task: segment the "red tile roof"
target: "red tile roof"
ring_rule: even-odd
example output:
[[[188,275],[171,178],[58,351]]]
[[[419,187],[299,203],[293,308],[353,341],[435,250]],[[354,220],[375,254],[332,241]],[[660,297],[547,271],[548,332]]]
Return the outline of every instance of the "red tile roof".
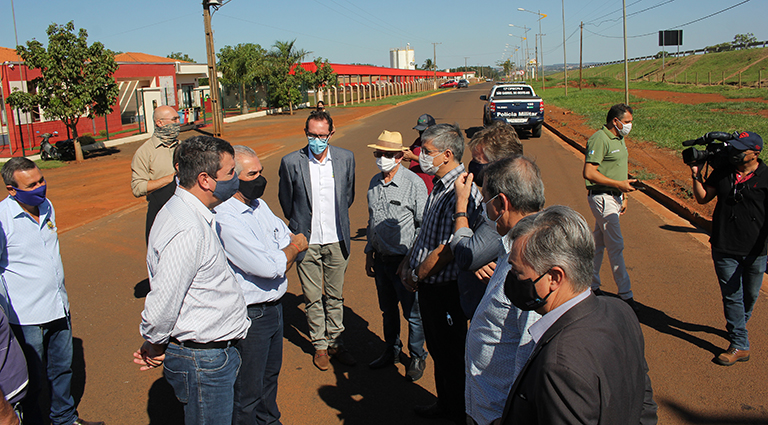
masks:
[[[20,57],[16,54],[15,49],[0,47],[0,64],[1,64],[7,61],[12,62],[18,62],[22,61]]]
[[[189,62],[172,59],[165,57],[158,56],[137,52],[126,52],[115,55],[115,60],[118,62],[151,63],[173,63],[178,62],[185,63],[189,63]]]

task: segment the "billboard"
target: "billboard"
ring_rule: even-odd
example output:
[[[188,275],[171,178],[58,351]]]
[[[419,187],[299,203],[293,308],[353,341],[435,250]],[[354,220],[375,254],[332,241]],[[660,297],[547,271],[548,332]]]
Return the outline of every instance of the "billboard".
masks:
[[[679,46],[683,44],[683,39],[682,30],[665,30],[663,31],[659,31],[659,46]]]

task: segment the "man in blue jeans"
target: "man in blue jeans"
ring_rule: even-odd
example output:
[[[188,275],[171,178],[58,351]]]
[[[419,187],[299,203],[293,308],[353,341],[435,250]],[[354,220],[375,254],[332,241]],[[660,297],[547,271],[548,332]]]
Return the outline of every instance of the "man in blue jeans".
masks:
[[[386,347],[382,355],[368,365],[373,369],[380,369],[399,362],[402,347],[398,304],[402,305],[402,313],[409,325],[408,341],[411,358],[406,375],[407,379],[415,381],[421,378],[425,369],[427,353],[424,348],[424,332],[416,293],[407,290],[402,284],[397,272],[400,264],[411,247],[421,225],[427,194],[426,185],[416,174],[401,165],[404,155],[401,133],[385,131],[381,133],[376,143],[367,146],[375,150],[373,155],[381,172],[374,175],[370,182],[367,194],[369,215],[366,248],[366,272],[369,277],[374,277],[382,316]]]
[[[158,213],[149,235],[147,261],[151,290],[146,297],[140,330],[146,341],[134,354],[134,362],[141,365],[141,370],[149,370],[164,365],[164,377],[173,388],[177,398],[184,406],[185,424],[231,425],[235,380],[241,363],[239,354],[234,346],[246,336],[250,325],[244,297],[219,240],[215,228],[216,224],[212,208],[232,197],[238,189],[239,181],[235,173],[234,150],[227,141],[207,136],[198,136],[183,141],[176,150],[179,184],[173,196]]]
[[[79,419],[74,400],[70,393],[72,376],[73,345],[68,297],[64,284],[64,276],[58,241],[55,211],[46,196],[47,184],[41,172],[34,162],[26,158],[11,158],[2,168],[3,179],[10,196],[0,203],[0,286],[0,306],[7,315],[13,331],[26,357],[30,381],[29,393],[22,404],[25,424],[43,424],[43,414],[39,409],[38,399],[43,388],[50,387],[50,419],[53,425],[92,424],[103,424],[103,422],[90,422]]]
[[[236,172],[239,178],[239,190],[234,196],[216,208],[217,231],[236,278],[243,291],[252,324],[245,339],[236,346],[242,358],[242,364],[234,388],[234,400],[233,425],[280,424],[280,413],[277,403],[278,376],[282,365],[283,331],[284,322],[281,300],[287,289],[286,271],[293,265],[297,255],[308,248],[307,238],[302,234],[295,235],[291,233],[285,223],[274,215],[262,198],[267,182],[261,173],[263,168],[255,152],[247,146],[235,146]]]
[[[766,214],[768,210],[768,168],[758,157],[764,145],[761,136],[751,132],[742,132],[733,134],[733,139],[726,142],[729,164],[715,168],[704,182],[701,173],[702,163],[691,165],[694,195],[698,203],[705,204],[717,196],[717,201],[713,215],[711,243],[713,260],[721,291],[729,341],[729,348],[715,359],[716,363],[726,366],[749,360],[749,341],[746,326],[760,291],[763,275],[766,269],[768,229]]]

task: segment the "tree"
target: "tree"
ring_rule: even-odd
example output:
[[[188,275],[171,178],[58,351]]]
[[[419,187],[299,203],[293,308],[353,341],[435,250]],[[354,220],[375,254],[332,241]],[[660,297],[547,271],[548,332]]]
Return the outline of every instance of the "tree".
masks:
[[[105,49],[102,43],[96,41],[88,47],[87,40],[87,31],[81,28],[76,36],[73,21],[64,25],[51,24],[46,31],[49,39],[47,51],[38,40],[27,41],[27,46],[17,46],[16,52],[22,58],[29,69],[40,69],[41,75],[30,82],[36,87],[35,94],[15,91],[8,96],[7,101],[11,106],[30,112],[39,106],[45,115],[61,120],[67,127],[75,140],[77,160],[82,160],[82,152],[78,142],[77,123],[82,116],[93,118],[111,113],[120,91],[113,75],[118,68],[112,51]]]
[[[267,67],[265,63],[265,59],[266,51],[258,44],[247,43],[243,44],[239,44],[234,47],[226,46],[219,51],[218,56],[218,70],[222,72],[222,83],[230,87],[236,86],[240,89],[241,111],[244,114],[248,112],[248,106],[246,94],[246,86],[251,86],[255,83],[263,83],[266,78],[267,72]]]
[[[305,79],[304,74],[307,72],[301,67],[296,65],[300,63],[309,52],[299,49],[295,49],[295,39],[291,41],[276,41],[271,50],[267,55],[269,69],[267,78],[269,85],[269,95],[272,105],[281,106],[288,104],[291,116],[293,113],[293,105],[299,101],[301,93],[299,89],[300,85]],[[294,73],[290,74],[293,69]]]
[[[433,70],[435,67],[431,58],[426,58],[422,69],[427,70]]]
[[[514,66],[510,60],[511,59],[507,59],[507,60],[502,62],[498,62],[497,64],[502,67],[505,77],[507,77],[510,75],[510,71],[514,69]]]
[[[192,58],[186,54],[181,52],[171,52],[170,54],[165,57],[176,60],[194,63],[196,63],[196,61]]]
[[[749,49],[748,44],[757,42],[757,40],[753,33],[747,33],[745,34],[738,34],[734,36],[734,40],[732,43],[733,49]]]
[[[324,60],[320,56],[314,60],[314,63],[317,68],[315,72],[308,72],[303,75],[304,79],[308,86],[312,87],[315,91],[317,99],[317,94],[321,87],[328,84],[335,85],[337,81],[337,74],[335,73],[328,60]]]

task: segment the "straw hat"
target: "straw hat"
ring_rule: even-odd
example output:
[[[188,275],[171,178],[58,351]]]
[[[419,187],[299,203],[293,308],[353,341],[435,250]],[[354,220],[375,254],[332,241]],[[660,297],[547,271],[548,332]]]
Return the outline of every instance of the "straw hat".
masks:
[[[385,151],[403,151],[404,149],[402,143],[402,135],[398,132],[390,132],[385,130],[379,135],[377,143],[368,145],[369,148]]]

